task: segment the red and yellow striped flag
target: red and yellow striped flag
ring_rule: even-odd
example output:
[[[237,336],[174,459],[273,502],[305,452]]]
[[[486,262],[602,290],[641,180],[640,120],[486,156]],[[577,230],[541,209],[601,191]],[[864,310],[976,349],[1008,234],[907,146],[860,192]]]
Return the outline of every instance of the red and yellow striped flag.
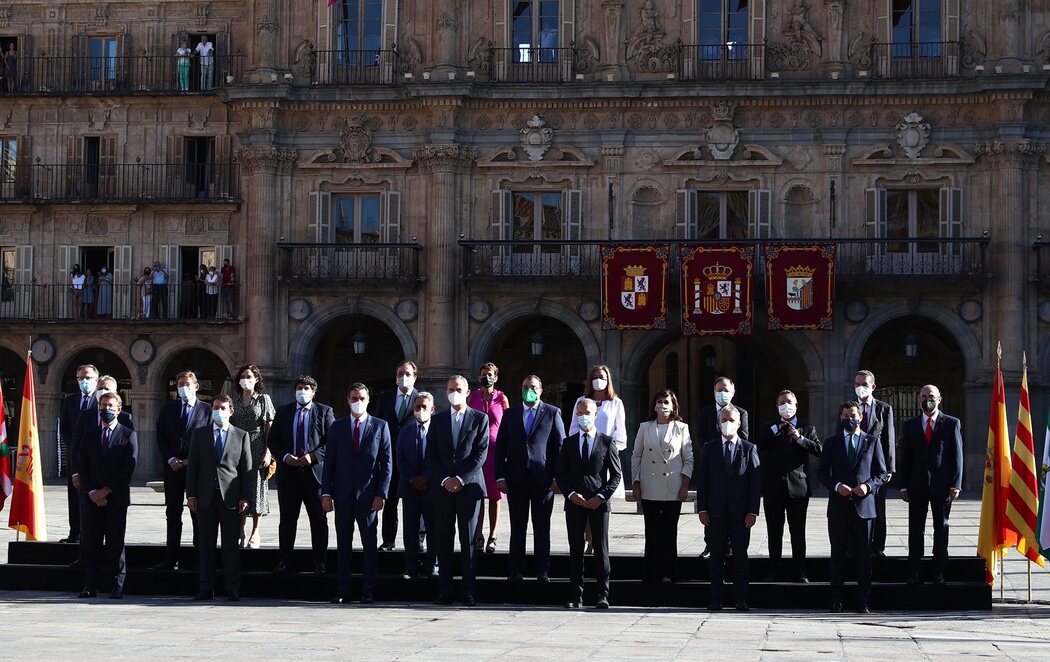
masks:
[[[27,357],[27,365],[22,400],[14,485],[8,526],[25,534],[28,540],[46,541],[46,530],[42,476],[43,476],[35,401],[35,384],[30,353]]]
[[[1025,356],[1020,395],[1019,410],[1011,460],[1011,472],[1006,510],[1006,526],[1017,535],[1016,549],[1036,564],[1044,566],[1045,562],[1040,553],[1040,546],[1036,535],[1039,498],[1034,442],[1031,422],[1030,403],[1027,380],[1027,364]]]
[[[1006,527],[1005,513],[1011,470],[1009,451],[1007,441],[1008,437],[1003,376],[997,359],[986,454],[977,553],[986,560],[986,580],[989,585],[993,584],[998,573],[1000,560],[1007,549],[1016,543],[1016,535]],[[1001,359],[1001,348],[997,348],[997,354]]]

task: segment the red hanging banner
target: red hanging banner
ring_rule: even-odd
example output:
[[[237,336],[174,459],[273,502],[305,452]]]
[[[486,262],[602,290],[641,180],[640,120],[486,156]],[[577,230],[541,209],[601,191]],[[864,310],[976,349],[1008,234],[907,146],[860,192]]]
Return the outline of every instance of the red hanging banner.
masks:
[[[602,329],[667,329],[667,277],[669,265],[669,246],[665,245],[601,246],[603,314]]]
[[[771,330],[812,329],[831,330],[833,326],[834,285],[836,248],[835,244],[815,244],[807,245],[769,244],[765,253],[768,307],[767,327]]]
[[[752,279],[754,267],[754,244],[723,244],[715,246],[681,246],[681,257],[682,327],[684,335],[750,335],[752,331]]]

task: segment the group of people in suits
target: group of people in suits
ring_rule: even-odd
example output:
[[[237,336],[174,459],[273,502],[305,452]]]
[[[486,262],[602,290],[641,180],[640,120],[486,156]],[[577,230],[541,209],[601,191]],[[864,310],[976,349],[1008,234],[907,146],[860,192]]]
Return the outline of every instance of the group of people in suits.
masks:
[[[468,405],[473,396],[466,378],[456,374],[446,381],[448,408],[438,414],[434,394],[414,389],[418,367],[406,360],[396,367],[396,388],[376,396],[361,382],[347,388],[348,416],[337,420],[332,407],[315,401],[318,383],[305,374],[294,381],[295,401],[277,409],[265,439],[280,485],[279,561],[273,572],[291,572],[298,517],[305,506],[310,525],[314,573],[324,575],[329,536],[327,513],[334,513],[338,565],[334,604],[351,600],[352,544],[356,532],[365,551],[360,602],[373,603],[378,579],[378,551],[394,549],[401,504],[406,578],[438,576],[438,604],[476,605],[476,558],[481,504],[493,487],[507,497],[511,523],[508,581],[523,581],[526,574],[549,584],[552,512],[557,494],[562,494],[570,552],[569,608],[582,606],[585,547],[594,546],[598,609],[609,607],[609,503],[622,483],[619,440],[600,416],[612,385],[606,366],[595,366],[594,397],[577,399],[567,434],[561,409],[544,401],[541,378],[528,374],[513,405],[501,392],[500,421],[493,427],[490,413]],[[806,519],[813,480],[827,488],[833,610],[842,611],[847,563],[857,564],[856,610],[868,611],[872,558],[885,554],[885,488],[897,472],[901,497],[909,503],[909,583],[920,583],[925,523],[932,515],[934,530],[934,583],[944,583],[950,509],[962,486],[962,440],[959,420],[940,411],[941,395],[935,385],[923,386],[919,396],[921,415],[905,423],[898,453],[891,406],[874,398],[875,376],[864,369],[855,374],[855,398],[841,404],[837,432],[822,439],[813,425],[799,418],[796,394],[784,389],[776,398],[777,418],[750,433],[747,412],[732,403],[736,385],[726,376],[714,382],[714,403],[702,409],[693,435],[683,419],[675,393],[667,388],[653,395],[647,419],[638,429],[631,458],[632,493],[644,515],[646,580],[669,583],[677,578],[677,532],[682,506],[692,485],[710,559],[711,609],[722,609],[729,563],[736,609],[747,610],[749,531],[763,506],[769,540],[770,580],[806,581]],[[199,601],[215,596],[215,545],[220,542],[227,598],[239,601],[243,517],[256,487],[252,473],[260,468],[248,433],[230,424],[235,402],[223,394],[202,403],[195,373],[186,370],[174,378],[178,397],[165,404],[157,421],[157,443],[163,460],[167,532],[164,558],[154,569],[171,570],[179,567],[184,498],[190,512],[200,576]],[[84,598],[109,588],[114,599],[124,596],[123,543],[130,483],[137,459],[137,437],[113,379],[86,364],[77,368],[78,392],[66,397],[62,406],[62,436],[70,441],[70,542],[79,541],[85,573]],[[790,571],[781,562],[785,523],[791,536]],[[492,389],[499,370],[487,363],[481,374],[483,386]],[[530,568],[525,553],[530,522],[534,551]],[[461,575],[460,594],[454,592],[456,574]]]

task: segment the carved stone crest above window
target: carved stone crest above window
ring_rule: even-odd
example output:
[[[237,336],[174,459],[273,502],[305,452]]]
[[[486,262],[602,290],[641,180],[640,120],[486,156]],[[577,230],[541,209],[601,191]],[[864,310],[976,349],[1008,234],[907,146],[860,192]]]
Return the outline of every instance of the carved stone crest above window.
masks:
[[[730,160],[739,142],[739,131],[735,126],[733,120],[735,113],[735,103],[720,101],[712,106],[713,123],[706,133],[707,147],[715,160]]]
[[[534,162],[541,161],[551,145],[553,137],[553,129],[546,125],[545,121],[536,114],[527,122],[525,128],[521,129],[520,143],[529,160]]]
[[[928,145],[931,128],[930,124],[924,121],[922,116],[914,111],[905,116],[902,121],[896,127],[896,133],[897,141],[903,151],[909,158],[914,159],[918,157],[924,148]]]
[[[364,118],[358,114],[347,119],[340,136],[340,149],[343,162],[351,163],[371,163],[378,162],[379,158],[372,146],[372,137],[371,132],[365,125]]]

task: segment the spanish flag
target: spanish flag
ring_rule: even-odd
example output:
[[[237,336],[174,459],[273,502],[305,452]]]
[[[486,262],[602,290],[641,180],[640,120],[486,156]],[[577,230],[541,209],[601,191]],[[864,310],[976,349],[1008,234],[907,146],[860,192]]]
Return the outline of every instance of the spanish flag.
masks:
[[[1035,563],[1044,567],[1044,560],[1040,553],[1040,548],[1036,534],[1039,503],[1034,444],[1027,379],[1027,364],[1025,356],[1020,396],[1019,410],[1011,461],[1012,470],[1010,478],[1010,486],[1006,508],[1006,526],[1017,535],[1016,549]]]
[[[1006,527],[1005,516],[1010,483],[1011,467],[1007,439],[1007,426],[1004,383],[1000,365],[1001,347],[997,351],[997,361],[987,443],[977,553],[986,560],[986,580],[989,585],[993,584],[999,569],[998,565],[1006,550],[1017,543],[1017,535]]]
[[[14,485],[8,526],[25,534],[28,540],[46,541],[46,531],[42,477],[43,471],[41,459],[35,400],[35,383],[30,352],[28,356],[22,401]]]

